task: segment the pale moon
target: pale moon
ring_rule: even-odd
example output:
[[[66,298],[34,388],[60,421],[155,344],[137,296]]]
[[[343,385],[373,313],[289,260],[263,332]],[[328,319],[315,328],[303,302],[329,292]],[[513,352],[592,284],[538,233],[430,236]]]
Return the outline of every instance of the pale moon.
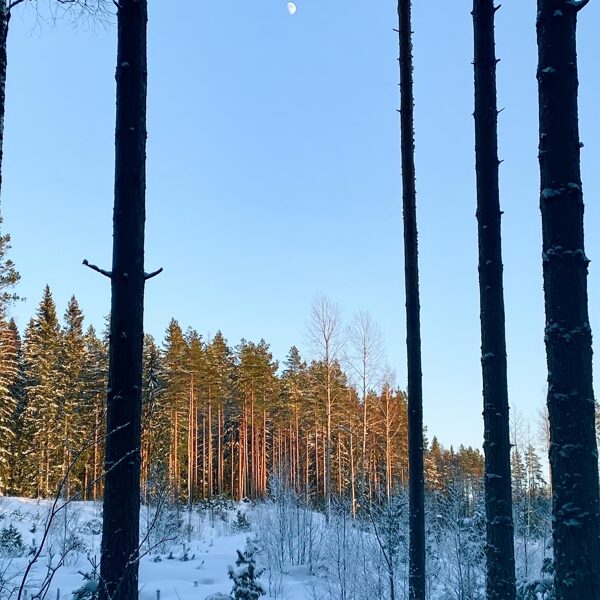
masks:
[[[295,3],[293,2],[288,2],[287,5],[287,9],[290,15],[294,15],[296,13],[297,9],[297,7]]]

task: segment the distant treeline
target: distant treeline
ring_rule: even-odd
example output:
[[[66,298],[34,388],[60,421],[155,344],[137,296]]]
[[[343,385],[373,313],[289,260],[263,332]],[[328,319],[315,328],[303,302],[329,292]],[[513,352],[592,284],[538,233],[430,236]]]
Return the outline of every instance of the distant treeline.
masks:
[[[234,348],[230,347],[220,331],[209,340],[171,320],[161,347],[150,334],[145,336],[143,370],[142,491],[148,493],[149,485],[167,485],[172,496],[182,501],[205,499],[219,495],[256,498],[266,495],[269,477],[272,473],[312,503],[319,504],[327,497],[328,480],[331,495],[347,497],[356,507],[364,495],[369,498],[389,495],[393,488],[407,484],[407,402],[405,393],[385,382],[365,395],[367,411],[359,391],[336,358],[329,369],[323,360],[306,363],[294,346],[280,368],[264,339],[256,343],[243,340]],[[102,495],[102,484],[108,349],[106,337],[83,327],[84,317],[75,297],[69,302],[61,325],[50,289],[46,287],[36,314],[27,325],[22,339],[13,320],[0,319],[1,348],[0,361],[0,492],[41,498],[53,495],[63,479],[65,495],[81,494],[84,499],[97,498]],[[483,474],[483,456],[477,448],[444,449],[434,436],[429,444],[426,438],[425,479],[430,490],[441,490],[460,481],[469,489],[479,485]],[[517,491],[531,485],[543,488],[541,464],[532,446],[514,452],[513,472],[519,481]],[[330,433],[330,473],[327,468],[327,393],[331,398]]]

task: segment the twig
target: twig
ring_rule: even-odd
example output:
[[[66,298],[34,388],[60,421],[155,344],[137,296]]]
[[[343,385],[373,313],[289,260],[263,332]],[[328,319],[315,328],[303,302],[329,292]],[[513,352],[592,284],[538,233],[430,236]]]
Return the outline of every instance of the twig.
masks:
[[[157,270],[149,273],[144,273],[144,278],[146,281],[160,274],[163,270],[163,268],[162,267]]]
[[[110,280],[112,277],[112,272],[102,269],[96,265],[89,263],[88,259],[84,259],[82,264],[99,273],[109,278]]]
[[[50,531],[52,523],[59,512],[60,512],[72,502],[81,496],[82,492],[79,492],[68,499],[59,507],[58,502],[61,497],[64,486],[81,455],[98,440],[98,436],[89,441],[78,451],[68,467],[64,477],[60,481],[44,528],[44,532],[38,548],[28,564],[23,575],[17,596],[17,600],[21,600],[26,583],[31,570],[40,558]],[[93,485],[110,471],[115,468],[136,450],[136,448],[121,458],[113,464],[97,478],[89,484],[88,488]],[[114,429],[107,434],[107,437],[128,425],[128,423]]]

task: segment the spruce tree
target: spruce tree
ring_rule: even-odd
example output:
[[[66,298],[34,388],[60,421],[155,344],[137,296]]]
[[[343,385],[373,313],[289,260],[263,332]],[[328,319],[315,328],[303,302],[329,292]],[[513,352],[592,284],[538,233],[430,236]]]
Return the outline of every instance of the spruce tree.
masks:
[[[13,290],[20,278],[13,262],[8,256],[10,248],[10,235],[2,233],[2,217],[0,213],[0,493],[5,491],[9,479],[8,450],[12,443],[14,434],[13,420],[13,414],[16,408],[17,400],[14,396],[13,391],[19,376],[18,354],[17,341],[14,334],[16,330],[11,325],[8,314],[9,306],[18,298]],[[0,63],[2,58],[0,48]],[[0,153],[1,151],[1,137],[0,139]],[[0,89],[0,95],[4,92]]]
[[[50,288],[46,287],[35,318],[30,321],[25,334],[23,354],[25,369],[25,391],[24,432],[31,450],[24,462],[27,474],[26,489],[28,494],[45,497],[55,492],[62,473],[63,455],[62,432],[60,417],[61,400],[64,392],[64,383],[61,372],[61,358],[62,334]]]
[[[142,487],[144,495],[147,496],[151,465],[156,465],[157,469],[165,469],[168,463],[169,443],[169,413],[168,408],[163,401],[161,374],[164,372],[160,350],[152,335],[146,334],[144,338],[143,358],[142,421]]]
[[[188,406],[191,378],[187,363],[188,347],[181,328],[178,322],[172,319],[168,325],[163,345],[161,378],[162,382],[161,394],[163,403],[167,410],[170,427],[168,469],[170,483],[178,498],[184,496],[187,467]]]
[[[84,317],[74,296],[70,300],[64,316],[64,325],[62,338],[61,369],[63,392],[59,409],[60,430],[63,438],[63,449],[61,477],[65,478],[74,456],[79,455],[84,448],[91,440],[86,439],[85,435],[89,429],[86,425],[86,421],[91,415],[85,411],[84,398],[84,388],[85,384],[84,373],[87,360],[85,338],[83,328]],[[73,465],[72,474],[65,482],[65,492],[67,497],[74,486],[81,492],[84,484],[84,456],[80,456],[79,464]]]
[[[229,567],[228,570],[229,576],[233,583],[232,593],[235,600],[258,600],[261,596],[266,594],[266,592],[258,580],[264,570],[256,567],[255,553],[256,551],[254,545],[249,539],[244,550],[244,551],[237,550],[238,557],[236,561],[237,568]]]
[[[22,495],[21,488],[23,471],[22,458],[28,449],[25,445],[26,439],[23,433],[23,419],[25,404],[25,398],[24,387],[25,377],[21,336],[14,320],[10,319],[8,326],[10,333],[11,352],[15,358],[17,373],[9,388],[10,398],[14,408],[10,421],[10,426],[12,430],[8,452],[8,470],[7,493],[11,495]]]
[[[578,86],[576,36],[578,13],[589,0],[538,0],[537,25],[538,57],[540,204],[542,220],[544,297],[546,320],[545,335],[548,375],[548,391],[547,400],[550,425],[550,459],[553,500],[553,543],[557,600],[575,600],[600,598],[600,520],[598,458],[595,434],[595,408],[592,378],[592,336],[588,313],[587,274],[589,261],[585,254],[584,237],[584,208],[580,167],[580,147],[578,116]]]
[[[20,354],[20,340],[13,320],[7,322],[0,314],[0,493],[5,493],[10,486],[11,476],[11,450],[14,449],[16,431],[15,424],[15,419],[19,398],[18,391],[22,376]]]

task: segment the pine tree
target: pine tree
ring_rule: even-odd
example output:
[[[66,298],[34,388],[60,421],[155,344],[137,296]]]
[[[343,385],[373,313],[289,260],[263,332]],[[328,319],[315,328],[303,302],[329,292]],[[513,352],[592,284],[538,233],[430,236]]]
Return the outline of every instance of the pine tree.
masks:
[[[244,551],[237,550],[238,557],[236,561],[237,568],[229,567],[228,570],[229,576],[233,583],[232,593],[235,600],[258,600],[261,596],[266,594],[266,592],[258,580],[263,572],[263,569],[257,568],[255,558],[255,546],[249,539],[244,550]]]
[[[411,0],[398,0],[400,66],[401,116],[401,148],[404,236],[405,278],[407,337],[408,395],[409,511],[409,596],[410,600],[425,600],[425,548],[423,434],[422,383],[419,284],[414,147],[412,31],[411,26]]]
[[[191,381],[191,374],[187,367],[188,347],[181,328],[178,322],[172,318],[168,326],[163,345],[161,378],[162,382],[161,401],[168,412],[168,419],[170,426],[170,434],[168,468],[170,483],[178,497],[184,497],[186,485],[187,458],[188,414],[188,404]]]
[[[233,439],[233,433],[229,425],[226,430],[226,422],[230,421],[236,410],[233,404],[233,380],[234,358],[227,342],[219,330],[207,346],[204,358],[204,369],[199,378],[205,397],[210,400],[211,412],[211,418],[207,419],[211,445],[214,427],[212,424],[214,411],[216,417],[215,448],[212,452],[216,453],[216,492],[221,495],[225,489],[225,449],[227,444],[231,451]],[[233,470],[233,453],[230,452],[230,477]],[[233,490],[229,491],[233,496]]]
[[[553,542],[557,600],[600,598],[600,517],[598,464],[595,434],[594,397],[592,378],[592,338],[588,312],[587,278],[589,261],[584,250],[584,209],[580,168],[580,147],[578,117],[578,87],[576,33],[578,13],[589,0],[538,0],[537,25],[538,55],[540,203],[542,219],[544,295],[546,319],[545,338],[548,373],[548,411],[550,423],[550,458],[553,500]]]
[[[306,478],[302,475],[301,461],[304,455],[301,451],[301,419],[309,388],[309,384],[306,364],[302,359],[300,353],[294,345],[290,350],[284,363],[284,369],[281,376],[280,399],[280,417],[281,423],[280,428],[284,427],[283,421],[289,426],[291,447],[289,464],[286,466],[292,485],[296,492],[300,492]]]
[[[248,494],[254,499],[267,493],[267,409],[277,399],[278,391],[276,373],[278,365],[273,359],[267,343],[263,339],[257,344],[242,340],[237,349],[237,384],[242,406],[242,421],[240,433],[240,458],[238,479],[241,483],[240,498]]]
[[[120,0],[117,7],[116,129],[115,134],[115,188],[113,228],[113,259],[111,273],[111,313],[107,407],[107,425],[100,576],[101,581],[100,600],[128,600],[138,595],[138,578],[141,447],[142,376],[144,291],[145,282],[151,275],[144,272],[144,244],[146,165],[147,31],[147,0]]]
[[[85,361],[83,371],[81,375],[83,386],[83,407],[82,422],[84,429],[83,438],[89,445],[89,449],[85,455],[86,459],[85,471],[81,478],[85,482],[84,489],[84,499],[91,497],[94,501],[99,498],[103,486],[102,475],[104,459],[105,417],[105,406],[108,372],[108,349],[105,341],[99,339],[94,328],[90,326],[87,330],[84,337],[85,351]]]
[[[481,358],[483,385],[484,446],[486,466],[485,490],[486,526],[486,587],[488,600],[512,600],[516,595],[511,490],[509,423],[502,257],[501,246],[501,218],[498,175],[497,108],[496,87],[496,63],[494,29],[494,15],[496,10],[493,0],[473,0],[475,94],[475,135],[479,253],[479,280],[481,319]]]

